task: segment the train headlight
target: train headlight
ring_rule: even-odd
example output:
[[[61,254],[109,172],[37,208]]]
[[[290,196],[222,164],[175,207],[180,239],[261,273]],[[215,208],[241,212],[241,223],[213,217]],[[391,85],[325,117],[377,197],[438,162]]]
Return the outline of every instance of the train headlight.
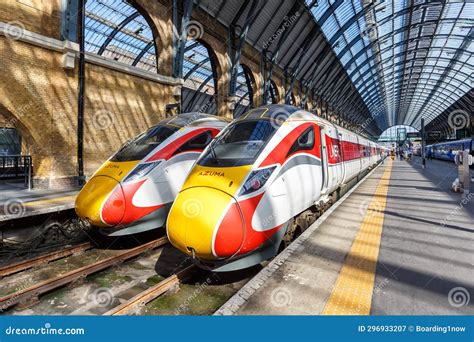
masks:
[[[145,176],[150,173],[153,169],[163,162],[161,160],[159,161],[149,163],[141,164],[140,164],[125,178],[123,182],[131,182],[141,178]]]
[[[251,172],[243,186],[239,194],[241,196],[251,193],[258,190],[262,188],[270,177],[273,172],[276,168],[276,165],[272,167],[268,167],[263,169],[258,169]]]

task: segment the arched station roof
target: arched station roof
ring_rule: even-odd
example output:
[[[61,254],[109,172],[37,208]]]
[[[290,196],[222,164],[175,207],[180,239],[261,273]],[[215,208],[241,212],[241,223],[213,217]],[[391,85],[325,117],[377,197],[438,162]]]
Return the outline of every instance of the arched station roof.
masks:
[[[387,126],[402,124],[419,127],[422,116],[428,124],[469,91],[473,87],[474,57],[474,1],[432,1],[422,0],[378,1],[306,0],[307,4],[355,86],[372,112],[380,106],[383,108],[384,120]]]
[[[285,70],[290,86],[297,79],[306,93],[310,92],[330,104],[330,108],[356,124],[363,125],[368,135],[377,136],[388,127],[399,124],[420,127],[421,117],[428,124],[439,117],[460,100],[473,88],[474,58],[474,2],[451,0],[388,0],[384,1],[372,0],[351,1],[339,0],[277,0],[273,1],[255,0],[201,0],[195,4],[222,24],[237,32],[248,25],[245,41],[261,52],[267,65],[277,65]],[[125,63],[153,71],[157,70],[157,54],[153,28],[141,12],[125,0],[110,1],[88,0],[86,4],[86,50]],[[201,45],[187,44],[182,73],[192,80],[200,79],[208,94],[216,93],[211,54],[208,61],[199,58]],[[236,87],[240,92],[236,93],[241,106],[249,96],[241,92],[249,85],[239,68]],[[266,76],[268,93],[272,95],[271,72]],[[281,98],[292,99],[288,94],[281,94]]]

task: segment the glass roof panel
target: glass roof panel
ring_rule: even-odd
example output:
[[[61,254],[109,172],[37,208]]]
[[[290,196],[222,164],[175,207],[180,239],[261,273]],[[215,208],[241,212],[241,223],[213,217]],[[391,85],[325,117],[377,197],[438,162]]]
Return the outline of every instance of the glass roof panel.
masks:
[[[429,119],[434,118],[467,92],[473,86],[474,48],[472,37],[474,33],[474,2],[458,1],[435,2],[402,0],[368,1],[336,1],[320,0],[311,9],[317,21],[327,18],[322,24],[322,30],[329,41],[333,42],[333,47],[359,92],[374,115],[377,102],[389,104],[385,110],[385,120],[378,119],[379,126],[401,123],[417,126],[420,118],[424,116],[428,119],[425,109],[430,108]],[[443,106],[434,106],[430,104],[435,97],[444,100]]]
[[[183,66],[183,73],[186,87],[196,90],[200,88],[202,89],[200,91],[211,95],[215,95],[215,87],[212,66],[208,51],[205,46],[194,40],[189,40],[185,46],[185,50]]]
[[[91,0],[87,0],[85,10],[85,48],[86,52],[97,54],[115,61],[135,66],[148,71],[157,73],[157,66],[156,53],[153,34],[151,28],[143,16],[132,6],[124,0],[111,1]]]

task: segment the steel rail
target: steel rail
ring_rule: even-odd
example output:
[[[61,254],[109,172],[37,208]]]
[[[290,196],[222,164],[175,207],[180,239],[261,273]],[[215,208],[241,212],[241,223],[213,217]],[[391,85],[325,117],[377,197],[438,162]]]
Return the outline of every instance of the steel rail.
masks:
[[[193,275],[198,269],[193,265],[191,265],[163,280],[157,284],[150,288],[136,295],[126,302],[104,313],[104,315],[125,315],[133,313],[140,308],[144,306],[148,303],[157,298],[169,290],[170,288]]]
[[[86,242],[81,244],[69,247],[61,250],[48,253],[37,257],[0,267],[0,278],[6,276],[14,274],[48,262],[58,260],[71,255],[83,252],[92,248],[92,244],[90,242]]]
[[[0,311],[9,308],[18,304],[31,305],[38,301],[39,296],[65,285],[94,273],[101,271],[119,263],[137,256],[143,253],[161,246],[169,242],[166,236],[142,245],[125,251],[117,255],[101,260],[89,265],[84,266],[66,273],[40,282],[34,285],[16,292],[0,297]]]

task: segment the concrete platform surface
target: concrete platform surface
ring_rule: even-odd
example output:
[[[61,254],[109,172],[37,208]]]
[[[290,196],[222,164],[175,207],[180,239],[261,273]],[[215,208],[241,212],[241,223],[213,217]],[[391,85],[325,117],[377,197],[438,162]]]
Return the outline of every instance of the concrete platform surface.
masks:
[[[427,169],[422,169],[419,157],[409,161],[388,161],[378,167],[361,183],[337,203],[303,234],[226,303],[216,314],[258,315],[262,314],[279,315],[340,315],[429,315],[474,314],[474,193],[466,197],[451,191],[451,183],[457,176],[457,170],[454,164],[441,161],[427,161]]]
[[[0,187],[0,222],[3,222],[15,219],[65,210],[74,208],[74,202],[79,189],[51,190],[25,190],[20,185],[10,184],[2,184]]]

